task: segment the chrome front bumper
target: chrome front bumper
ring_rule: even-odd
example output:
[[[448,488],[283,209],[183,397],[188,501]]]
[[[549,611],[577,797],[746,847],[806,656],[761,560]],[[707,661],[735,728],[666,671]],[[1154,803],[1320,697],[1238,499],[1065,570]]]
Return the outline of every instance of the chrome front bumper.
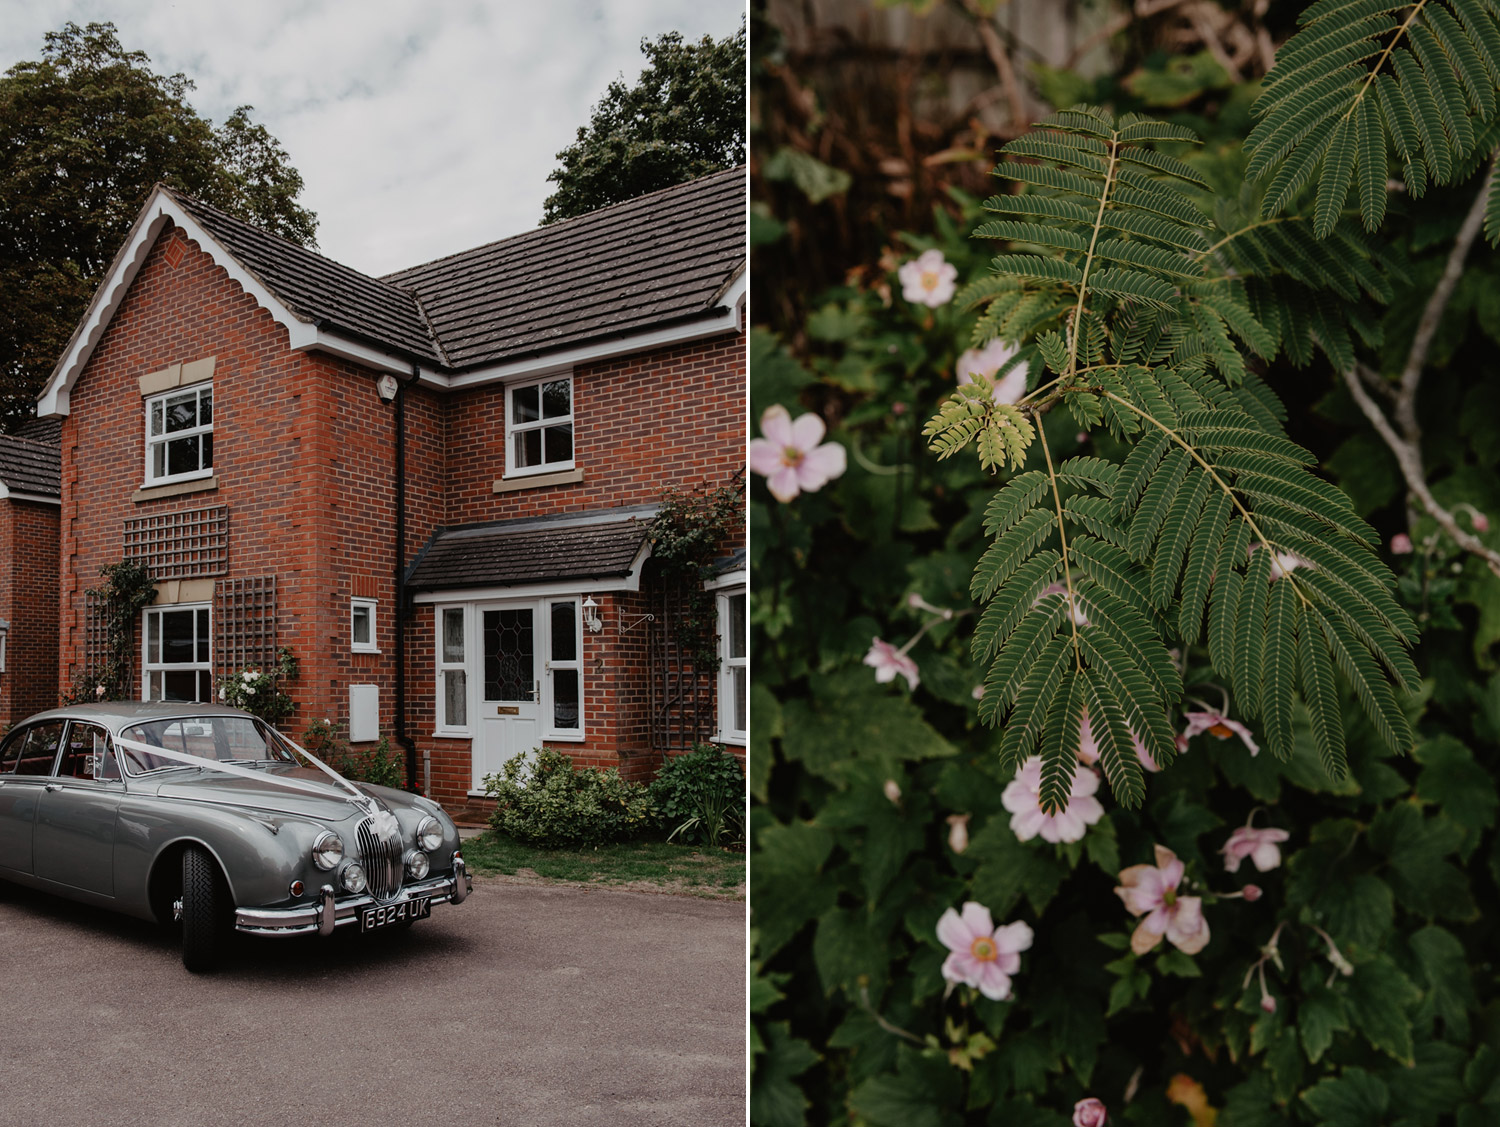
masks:
[[[455,858],[453,875],[425,879],[405,886],[389,901],[378,901],[368,894],[336,900],[331,884],[322,886],[315,903],[280,909],[244,908],[236,909],[234,930],[264,936],[288,936],[316,933],[329,936],[337,927],[358,922],[360,912],[368,908],[398,904],[422,897],[431,897],[434,903],[461,903],[472,892],[472,880],[461,858]]]

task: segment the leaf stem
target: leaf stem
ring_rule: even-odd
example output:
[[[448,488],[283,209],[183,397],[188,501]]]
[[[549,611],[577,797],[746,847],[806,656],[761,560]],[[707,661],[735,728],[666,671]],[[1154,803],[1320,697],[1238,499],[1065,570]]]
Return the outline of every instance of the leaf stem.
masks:
[[[1076,372],[1078,351],[1081,335],[1081,319],[1098,236],[1102,227],[1102,219],[1114,181],[1119,160],[1119,133],[1115,131],[1110,142],[1110,155],[1097,213],[1083,266],[1076,305],[1073,312],[1070,336],[1068,361],[1064,375],[1071,375]]]
[[[1075,657],[1075,668],[1082,673],[1081,649],[1078,637],[1077,606],[1072,583],[1064,516],[1055,472],[1044,428],[1039,422],[1036,430],[1043,450],[1056,509],[1068,607],[1068,617],[1072,627],[1072,640]]]
[[[1259,539],[1263,550],[1275,551],[1275,545],[1255,521],[1253,516],[1230,487],[1217,473],[1214,467],[1202,457],[1194,447],[1171,428],[1162,423],[1153,416],[1123,398],[1101,387],[1099,393],[1147,420],[1180,446],[1199,464],[1239,511],[1251,530]],[[1311,608],[1312,604],[1298,582],[1293,582],[1292,589],[1296,592],[1304,607]],[[1293,572],[1285,571],[1282,578],[1286,580],[1293,580]]]

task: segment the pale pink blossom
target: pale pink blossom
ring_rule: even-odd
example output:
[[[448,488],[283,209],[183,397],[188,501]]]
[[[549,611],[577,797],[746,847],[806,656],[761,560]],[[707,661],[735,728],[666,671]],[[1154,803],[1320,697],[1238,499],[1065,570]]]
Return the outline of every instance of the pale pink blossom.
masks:
[[[946,261],[941,251],[936,249],[929,249],[913,260],[909,261],[898,270],[898,276],[903,288],[903,297],[910,302],[935,308],[950,301],[956,291],[957,268]]]
[[[1079,758],[1084,764],[1092,765],[1098,762],[1101,753],[1098,742],[1093,733],[1089,712],[1086,707],[1083,711],[1080,732]],[[1149,772],[1158,772],[1160,768],[1141,737],[1132,728],[1131,735],[1135,754],[1142,767]]]
[[[876,680],[880,683],[889,683],[899,674],[906,678],[911,689],[915,690],[919,682],[919,670],[914,660],[891,644],[875,636],[871,648],[863,659],[864,664],[871,666],[876,670]]]
[[[1072,1122],[1075,1127],[1105,1127],[1107,1120],[1107,1108],[1097,1097],[1088,1097],[1077,1102],[1074,1108]]]
[[[1066,585],[1061,582],[1054,582],[1043,589],[1033,601],[1033,607],[1040,605],[1044,600],[1055,595],[1060,595],[1068,607],[1071,619],[1076,626],[1081,627],[1089,625],[1089,619],[1080,605],[1068,595]]]
[[[1011,814],[1010,827],[1020,841],[1026,841],[1038,836],[1051,843],[1074,842],[1084,838],[1088,827],[1098,822],[1104,815],[1104,809],[1095,796],[1100,780],[1095,772],[1080,764],[1075,769],[1068,803],[1065,809],[1053,815],[1043,812],[1040,800],[1042,761],[1038,755],[1025,760],[1002,794],[1002,804]]]
[[[1405,533],[1398,533],[1391,538],[1389,548],[1392,554],[1411,554],[1414,550],[1414,545],[1409,535]]]
[[[793,421],[785,406],[773,405],[764,412],[761,419],[761,430],[764,437],[753,439],[749,447],[749,463],[752,471],[766,476],[769,490],[778,501],[789,502],[801,492],[814,492],[846,471],[846,453],[843,446],[833,442],[819,444],[826,430],[823,420],[815,414],[805,413]]]
[[[999,404],[1015,404],[1026,392],[1028,369],[1026,364],[1017,364],[1007,370],[1020,347],[997,338],[981,349],[968,349],[960,355],[956,364],[956,378],[959,385],[973,383],[975,375],[982,375],[993,383],[992,399]]]
[[[947,817],[946,821],[950,828],[948,842],[950,849],[956,854],[963,854],[968,847],[969,839],[967,826],[972,816],[968,814],[954,814]]]
[[[1270,566],[1270,577],[1273,582],[1287,574],[1299,568],[1312,566],[1311,562],[1300,556],[1290,552],[1277,552],[1273,554]],[[1247,552],[1252,555],[1261,548],[1262,544],[1258,542],[1250,545]]]
[[[1250,731],[1245,725],[1228,717],[1227,709],[1218,710],[1197,701],[1201,706],[1199,710],[1190,710],[1184,713],[1187,725],[1182,734],[1183,738],[1188,739],[1206,732],[1221,740],[1226,740],[1232,735],[1238,735],[1253,756],[1258,755],[1259,748]]]
[[[1237,872],[1242,861],[1248,857],[1259,872],[1268,872],[1282,864],[1279,844],[1286,841],[1290,836],[1287,831],[1273,828],[1256,829],[1247,824],[1234,830],[1220,852],[1224,855],[1225,871],[1232,873]]]
[[[1011,997],[1011,978],[1020,968],[1020,953],[1032,947],[1034,936],[1031,928],[1023,921],[995,927],[989,908],[970,900],[964,904],[961,914],[950,908],[945,911],[936,927],[937,937],[951,952],[943,964],[941,974],[950,982],[972,986],[992,1000],[1002,1001]]]
[[[1131,939],[1131,949],[1137,955],[1143,955],[1157,946],[1163,936],[1185,953],[1191,955],[1203,949],[1210,937],[1200,897],[1177,895],[1184,875],[1184,865],[1171,850],[1157,844],[1155,848],[1156,866],[1142,864],[1129,867],[1119,874],[1121,885],[1115,889],[1130,913],[1141,918]]]

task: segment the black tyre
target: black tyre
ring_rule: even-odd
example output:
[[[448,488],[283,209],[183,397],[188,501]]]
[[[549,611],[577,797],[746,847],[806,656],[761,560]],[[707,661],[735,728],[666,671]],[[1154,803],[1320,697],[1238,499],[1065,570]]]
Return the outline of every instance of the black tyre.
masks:
[[[202,973],[217,969],[228,941],[230,900],[227,888],[211,855],[198,846],[189,846],[183,854],[182,891],[182,954],[184,966],[191,972]]]

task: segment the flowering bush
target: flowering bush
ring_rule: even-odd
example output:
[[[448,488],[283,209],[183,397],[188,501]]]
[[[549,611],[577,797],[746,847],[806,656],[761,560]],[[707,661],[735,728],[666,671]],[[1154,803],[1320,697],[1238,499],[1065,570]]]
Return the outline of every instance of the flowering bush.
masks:
[[[290,649],[283,647],[278,652],[277,668],[265,671],[248,668],[220,679],[218,686],[219,699],[230,706],[243,709],[273,725],[279,724],[295,711],[295,701],[281,688],[282,682],[296,679],[300,665]]]
[[[786,500],[752,484],[752,1122],[761,1127],[844,1121],[877,1126],[999,1124],[1425,1125],[1493,1123],[1500,1096],[1499,982],[1488,961],[1500,921],[1497,765],[1500,761],[1500,585],[1479,554],[1409,500],[1402,474],[1342,377],[1359,359],[1390,392],[1442,270],[1460,212],[1486,193],[1477,182],[1403,207],[1376,243],[1348,223],[1320,244],[1308,214],[1275,226],[1307,231],[1283,251],[1325,256],[1296,291],[1267,284],[1250,319],[1271,336],[1257,352],[1199,322],[1191,356],[1153,375],[1162,403],[1192,416],[1199,387],[1231,388],[1273,437],[1322,455],[1327,469],[1298,480],[1339,512],[1306,527],[1332,541],[1358,520],[1362,578],[1325,553],[1318,536],[1226,531],[1262,501],[1206,483],[1178,492],[1191,473],[1260,454],[1178,447],[1110,421],[1105,376],[1122,338],[1101,320],[1094,343],[1067,321],[1079,307],[991,277],[965,233],[982,218],[966,197],[826,301],[785,341],[761,329],[752,340],[752,411],[815,409],[848,456],[844,474]],[[1432,492],[1483,548],[1497,503],[1500,307],[1499,264],[1487,254],[1472,263],[1438,335],[1443,357],[1426,372]],[[1202,154],[1161,146],[1212,187],[1189,204],[1233,233],[1261,227],[1259,187],[1240,191],[1245,159],[1232,123]],[[990,219],[1049,283],[1079,261],[1032,251],[1074,245],[1053,226]],[[1219,513],[1193,569],[1198,524],[1161,538],[1181,510]],[[1078,214],[1066,196],[1029,192],[1037,215]],[[1364,281],[1339,298],[1329,271],[1356,262]],[[1213,619],[1213,587],[1253,593]],[[1367,644],[1397,620],[1415,648]],[[1286,263],[1237,263],[1224,288]],[[1055,186],[1075,176],[1031,139]],[[1344,588],[1371,578],[1378,614]],[[955,267],[954,294],[939,295],[938,261]],[[1090,147],[1067,149],[1087,169]]]
[[[568,755],[549,749],[539,749],[530,757],[520,754],[504,764],[501,773],[484,777],[485,794],[498,800],[490,823],[496,831],[523,843],[550,848],[588,846],[633,839],[654,829],[659,818],[647,787],[623,780],[616,769],[574,768]]]

